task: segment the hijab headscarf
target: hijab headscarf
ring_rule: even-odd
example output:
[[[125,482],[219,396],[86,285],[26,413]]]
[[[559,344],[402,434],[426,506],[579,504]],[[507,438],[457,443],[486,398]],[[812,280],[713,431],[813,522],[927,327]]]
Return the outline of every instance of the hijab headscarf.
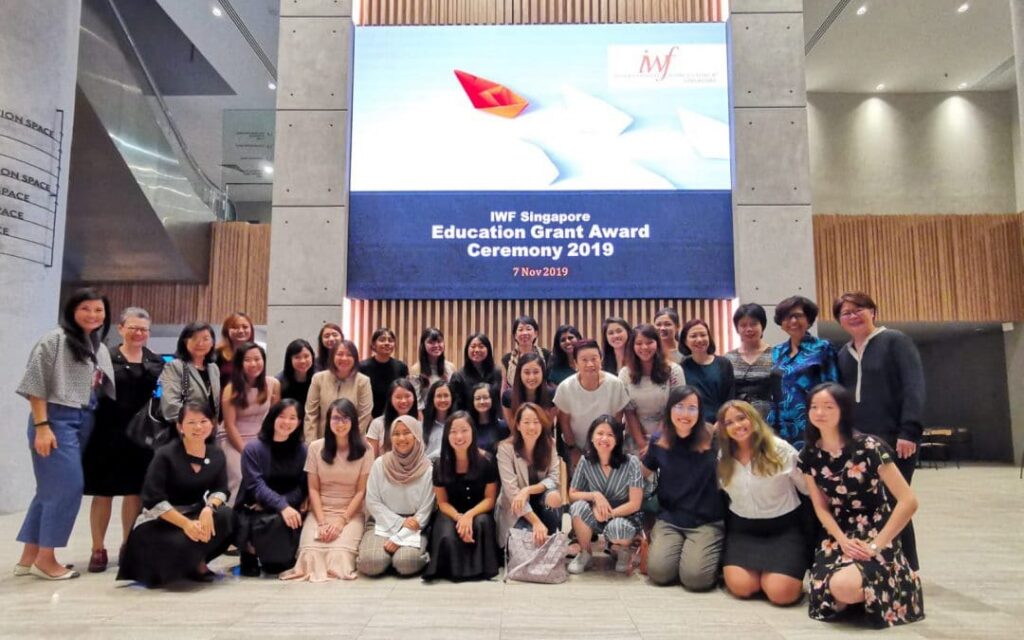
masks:
[[[395,419],[391,426],[390,433],[393,438],[395,424],[401,422],[411,431],[414,437],[414,444],[411,450],[403,455],[399,453],[392,447],[382,458],[382,464],[384,472],[389,482],[398,485],[407,485],[417,480],[431,467],[425,456],[425,448],[423,440],[421,423],[410,415],[403,415]]]

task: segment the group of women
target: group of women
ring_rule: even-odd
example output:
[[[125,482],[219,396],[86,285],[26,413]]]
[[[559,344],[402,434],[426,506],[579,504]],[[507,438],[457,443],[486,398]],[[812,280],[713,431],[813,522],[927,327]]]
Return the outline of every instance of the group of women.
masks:
[[[125,496],[118,578],[156,586],[180,578],[215,579],[205,563],[236,545],[242,575],[279,574],[283,580],[346,580],[389,572],[457,581],[487,579],[499,574],[499,551],[512,527],[529,530],[538,545],[558,529],[567,508],[578,548],[568,571],[579,574],[591,568],[595,541],[603,540],[619,571],[629,571],[635,543],[650,535],[646,572],[654,584],[712,589],[722,574],[727,590],[742,599],[760,593],[780,606],[798,601],[809,568],[811,617],[832,619],[858,607],[879,626],[923,618],[920,581],[900,542],[917,502],[897,462],[912,456],[916,424],[903,417],[889,425],[899,438],[861,427],[858,415],[881,421],[884,411],[860,406],[879,396],[913,406],[921,389],[892,389],[888,351],[910,360],[900,333],[874,326],[875,305],[866,294],[843,294],[832,311],[853,339],[839,352],[808,333],[819,308],[807,298],[789,298],[776,307],[775,320],[791,338],[772,349],[762,340],[768,317],[759,305],[742,305],[733,318],[742,346],[719,357],[707,323],[695,318],[682,325],[674,309],[661,309],[649,325],[608,318],[599,341],[587,340],[571,324],[557,328],[551,351],[537,345],[539,326],[532,317],[520,316],[512,324],[513,348],[496,364],[489,337],[475,332],[465,340],[461,369],[445,358],[445,336],[431,327],[421,334],[417,360],[410,368],[394,357],[397,336],[387,327],[374,331],[367,360],[336,324],[324,325],[315,347],[302,339],[289,343],[281,374],[270,376],[250,318],[239,312],[223,322],[220,345],[210,324],[186,325],[168,364],[145,347],[151,318],[143,309],[125,309],[117,325],[123,343],[111,354],[102,342],[110,323],[109,303],[98,292],[85,289],[68,298],[59,327],[36,344],[19,392],[31,402],[29,437],[38,488],[18,538],[26,545],[14,573],[61,581],[79,575],[56,561],[53,548],[66,546],[82,494],[93,495],[91,572],[106,570],[105,535],[113,496]],[[180,437],[153,452],[130,441],[125,427],[157,392],[161,416],[174,424]],[[811,540],[799,510],[805,494],[823,529],[820,545]],[[855,362],[848,375],[843,358]]]

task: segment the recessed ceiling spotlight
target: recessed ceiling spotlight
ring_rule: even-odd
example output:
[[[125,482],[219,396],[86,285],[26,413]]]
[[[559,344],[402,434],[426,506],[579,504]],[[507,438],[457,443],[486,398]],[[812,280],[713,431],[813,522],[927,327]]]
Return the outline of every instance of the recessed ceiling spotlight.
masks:
[[[957,12],[962,14],[969,10],[970,6],[969,2],[965,2],[957,8]]]
[[[220,17],[224,14],[223,13],[222,9],[218,6],[214,5],[211,10],[212,14],[216,17]]]
[[[958,89],[962,90],[967,88],[968,84],[969,83],[963,82],[958,85]]]
[[[866,5],[861,5],[856,11],[856,15],[861,16],[863,16],[867,11],[868,10]]]
[[[277,86],[273,81],[267,83],[269,84],[267,85],[269,90],[276,90]]]
[[[881,83],[876,86],[876,91],[882,91],[884,90],[886,86],[884,83]]]
[[[274,174],[274,169],[272,165],[268,163],[261,164],[261,170],[264,176],[270,176]]]

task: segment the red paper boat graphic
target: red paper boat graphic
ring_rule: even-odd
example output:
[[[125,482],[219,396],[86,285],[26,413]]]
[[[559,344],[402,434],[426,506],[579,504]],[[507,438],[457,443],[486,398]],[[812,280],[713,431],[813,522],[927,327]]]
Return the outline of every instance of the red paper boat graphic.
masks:
[[[526,100],[503,85],[494,82],[456,69],[454,72],[474,107],[480,110],[499,116],[507,118],[513,118],[520,114],[529,104]]]

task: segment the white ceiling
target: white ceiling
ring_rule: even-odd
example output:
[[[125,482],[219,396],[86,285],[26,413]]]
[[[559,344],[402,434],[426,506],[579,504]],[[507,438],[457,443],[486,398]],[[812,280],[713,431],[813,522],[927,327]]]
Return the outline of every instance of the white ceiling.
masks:
[[[965,90],[1006,90],[1015,86],[1009,0],[970,0],[968,11],[957,13],[964,0],[804,0],[805,40],[808,44],[833,13],[839,14],[808,53],[806,64],[807,89],[816,92],[875,92],[878,84],[885,84],[885,92],[946,92],[959,90],[961,83],[966,83]],[[857,11],[863,5],[868,10],[859,17]]]

